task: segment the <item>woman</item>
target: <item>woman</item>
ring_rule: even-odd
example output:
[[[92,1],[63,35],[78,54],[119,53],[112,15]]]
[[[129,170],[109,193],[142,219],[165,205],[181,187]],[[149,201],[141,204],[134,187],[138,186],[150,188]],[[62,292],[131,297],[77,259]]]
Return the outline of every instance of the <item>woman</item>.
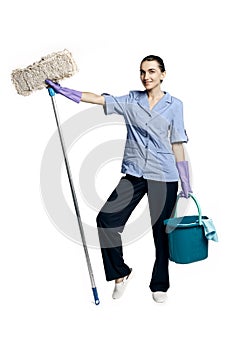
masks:
[[[152,273],[150,284],[153,299],[157,302],[164,302],[167,298],[167,291],[169,287],[168,254],[168,244],[164,221],[171,216],[176,201],[178,188],[178,180],[181,180],[182,191],[181,195],[187,198],[191,191],[188,167],[188,163],[185,159],[183,143],[188,141],[184,127],[182,102],[161,89],[161,85],[166,75],[164,63],[160,56],[149,55],[142,60],[140,66],[140,77],[145,90],[141,91],[131,91],[128,95],[116,97],[107,94],[99,95],[88,92],[81,92],[63,87],[48,80],[45,82],[57,92],[76,102],[85,102],[103,105],[105,114],[118,114],[123,115],[127,130],[127,137],[121,171],[124,175],[97,216],[97,223],[103,261],[107,281],[115,280],[115,284],[112,297],[116,300],[122,296],[128,283],[133,275],[132,269],[124,262],[121,235],[125,225],[132,212],[145,194],[147,194],[150,212],[151,222],[156,252],[156,257]]]

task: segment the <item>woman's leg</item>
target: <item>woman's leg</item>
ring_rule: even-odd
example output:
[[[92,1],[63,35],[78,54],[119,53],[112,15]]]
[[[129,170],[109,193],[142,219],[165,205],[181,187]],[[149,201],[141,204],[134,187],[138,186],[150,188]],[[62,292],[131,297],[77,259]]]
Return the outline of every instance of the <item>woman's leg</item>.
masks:
[[[107,281],[115,280],[130,274],[131,270],[125,263],[123,257],[123,253],[121,235],[125,225],[132,212],[147,191],[147,183],[145,179],[127,175],[121,178],[120,182],[110,196],[105,204],[102,208],[97,217],[97,223],[101,250],[105,272]]]
[[[153,236],[155,245],[156,253],[156,259],[155,261],[150,284],[150,288],[152,292],[161,291],[166,292],[170,286],[169,281],[169,276],[168,265],[169,261],[168,238],[165,229],[164,220],[171,216],[176,202],[178,186],[178,182],[158,182],[148,180],[148,196],[151,219],[153,232]]]

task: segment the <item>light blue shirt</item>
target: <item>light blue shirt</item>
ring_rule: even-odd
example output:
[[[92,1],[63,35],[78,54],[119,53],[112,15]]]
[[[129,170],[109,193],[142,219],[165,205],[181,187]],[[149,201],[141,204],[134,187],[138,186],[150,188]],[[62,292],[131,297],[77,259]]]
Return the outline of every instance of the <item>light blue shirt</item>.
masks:
[[[127,136],[121,170],[124,173],[153,180],[167,182],[178,181],[179,177],[174,155],[171,145],[177,142],[187,142],[188,140],[184,127],[183,116],[183,105],[181,101],[167,93],[163,96],[155,106],[150,110],[148,98],[146,91],[130,91],[128,95],[117,97],[103,93],[105,100],[104,111],[106,115],[113,114],[118,114],[123,116],[126,124],[127,132]]]

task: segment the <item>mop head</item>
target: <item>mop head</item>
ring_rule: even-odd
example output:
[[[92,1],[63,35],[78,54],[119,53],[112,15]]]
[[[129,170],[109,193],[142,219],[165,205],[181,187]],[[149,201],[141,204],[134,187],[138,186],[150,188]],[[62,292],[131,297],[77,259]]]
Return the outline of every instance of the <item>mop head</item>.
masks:
[[[47,86],[44,80],[48,79],[57,82],[62,79],[67,78],[72,76],[78,71],[77,66],[70,52],[65,49],[65,50],[42,57],[40,61],[34,63],[23,69],[17,69],[13,70],[11,75],[11,79],[16,89],[18,94],[25,96],[30,95],[34,90],[42,89]]]

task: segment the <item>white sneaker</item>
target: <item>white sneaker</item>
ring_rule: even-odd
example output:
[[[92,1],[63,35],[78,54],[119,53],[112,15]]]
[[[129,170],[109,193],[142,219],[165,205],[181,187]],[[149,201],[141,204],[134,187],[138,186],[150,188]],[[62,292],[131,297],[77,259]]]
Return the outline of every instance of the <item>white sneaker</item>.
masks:
[[[123,294],[129,281],[132,279],[133,275],[132,268],[131,271],[129,275],[125,277],[124,278],[122,282],[116,283],[115,281],[115,285],[112,296],[113,299],[119,299]]]
[[[153,298],[155,302],[160,303],[164,303],[167,299],[167,293],[165,292],[159,291],[155,291],[157,292],[153,292],[152,295]]]

